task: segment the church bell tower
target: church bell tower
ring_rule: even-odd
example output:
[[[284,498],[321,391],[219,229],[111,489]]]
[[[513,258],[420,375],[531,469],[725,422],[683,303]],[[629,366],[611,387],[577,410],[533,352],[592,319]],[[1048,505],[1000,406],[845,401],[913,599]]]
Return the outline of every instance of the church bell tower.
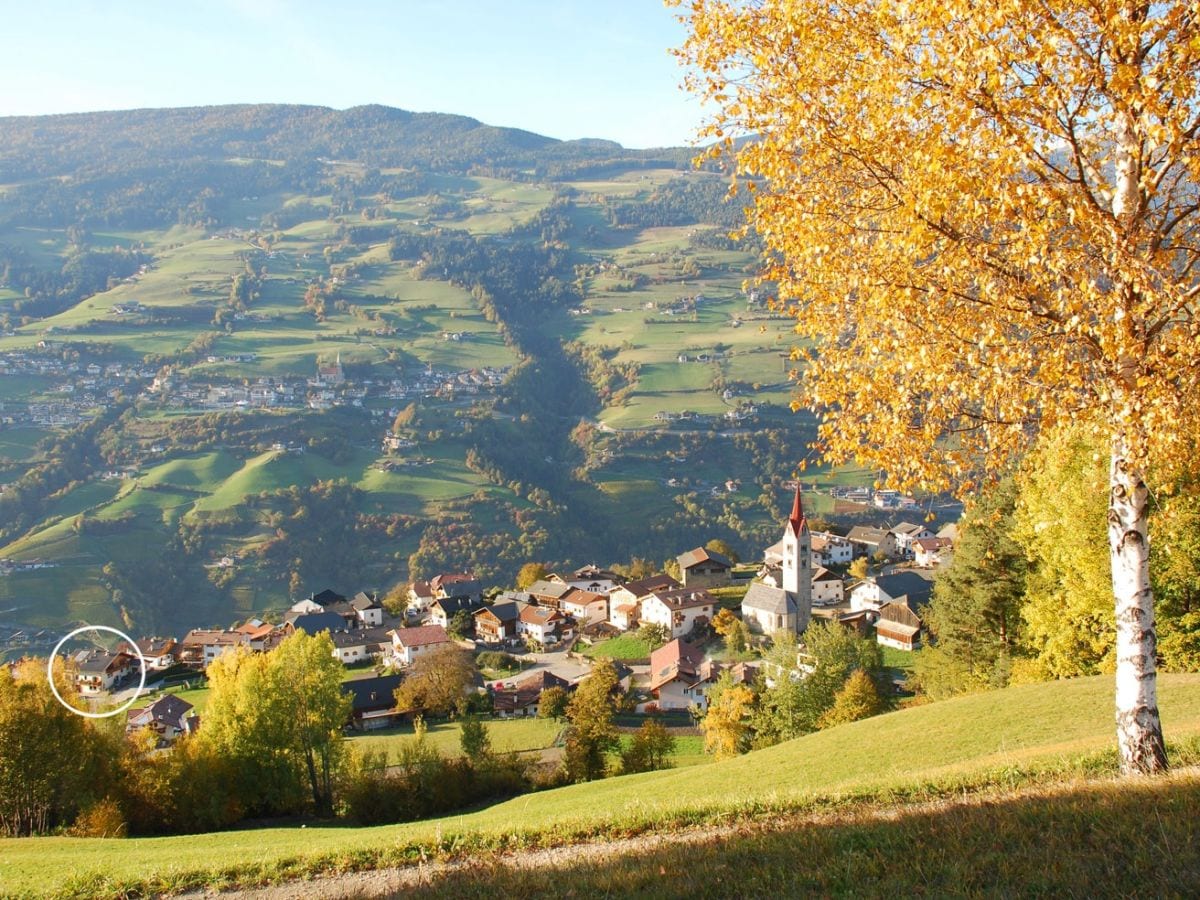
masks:
[[[783,538],[782,587],[795,602],[796,610],[796,629],[799,633],[805,630],[811,617],[812,599],[812,584],[811,537],[803,510],[799,482],[797,482],[792,511],[786,524]]]

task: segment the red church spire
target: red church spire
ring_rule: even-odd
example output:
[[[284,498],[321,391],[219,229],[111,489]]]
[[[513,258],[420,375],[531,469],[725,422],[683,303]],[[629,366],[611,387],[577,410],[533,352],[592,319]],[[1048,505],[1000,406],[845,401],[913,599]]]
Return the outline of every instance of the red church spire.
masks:
[[[799,535],[803,529],[807,528],[806,520],[802,505],[800,485],[799,481],[797,481],[793,506],[789,519],[790,526],[794,534]]]

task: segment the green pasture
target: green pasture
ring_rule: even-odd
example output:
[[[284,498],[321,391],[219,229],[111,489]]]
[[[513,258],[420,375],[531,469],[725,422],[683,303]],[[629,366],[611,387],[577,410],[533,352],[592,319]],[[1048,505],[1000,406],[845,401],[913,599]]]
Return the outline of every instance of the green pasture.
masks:
[[[493,751],[500,753],[533,751],[551,747],[564,725],[553,720],[530,717],[508,719],[490,719],[485,721]],[[349,745],[360,751],[387,752],[390,759],[394,761],[400,748],[416,739],[412,727],[407,725],[398,728],[355,734],[349,736]],[[439,722],[428,725],[426,740],[444,756],[458,756],[462,754],[460,743],[461,726],[460,722]]]
[[[558,844],[592,835],[662,829],[735,815],[766,815],[795,810],[833,808],[851,801],[951,796],[972,785],[1012,786],[1033,778],[1111,766],[1114,746],[1111,675],[1009,688],[916,707],[830,729],[726,761],[587,783],[523,796],[477,811],[423,822],[366,828],[282,825],[254,830],[163,838],[101,839],[54,837],[0,840],[0,888],[12,895],[51,895],[73,890],[152,893],[167,888],[204,885],[218,879],[217,871],[263,877],[286,870],[294,874],[337,867],[339,860],[358,860],[357,864],[392,864],[436,847],[495,848],[542,842]],[[1160,702],[1167,739],[1193,743],[1200,734],[1200,674],[1160,676]]]

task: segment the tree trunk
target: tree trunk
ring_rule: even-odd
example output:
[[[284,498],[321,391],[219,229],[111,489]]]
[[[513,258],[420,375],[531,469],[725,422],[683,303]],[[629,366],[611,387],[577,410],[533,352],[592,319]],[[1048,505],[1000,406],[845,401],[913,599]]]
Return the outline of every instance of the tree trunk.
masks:
[[[1149,493],[1140,474],[1125,457],[1125,441],[1118,435],[1113,442],[1110,476],[1110,497],[1108,525],[1116,619],[1116,719],[1122,774],[1148,774],[1165,771],[1167,762],[1156,696],[1156,639],[1153,599],[1148,570],[1149,551],[1147,518]]]

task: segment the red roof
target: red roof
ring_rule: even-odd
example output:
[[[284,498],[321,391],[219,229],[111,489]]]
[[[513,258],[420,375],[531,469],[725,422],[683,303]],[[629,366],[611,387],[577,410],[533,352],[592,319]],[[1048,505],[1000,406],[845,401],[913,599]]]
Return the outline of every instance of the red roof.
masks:
[[[450,639],[445,629],[437,625],[430,625],[396,629],[393,633],[400,644],[405,647],[417,647],[443,643],[449,643]]]
[[[792,510],[788,520],[792,531],[795,535],[799,535],[803,529],[807,529],[806,519],[802,507],[801,492],[799,482],[797,482]]]

